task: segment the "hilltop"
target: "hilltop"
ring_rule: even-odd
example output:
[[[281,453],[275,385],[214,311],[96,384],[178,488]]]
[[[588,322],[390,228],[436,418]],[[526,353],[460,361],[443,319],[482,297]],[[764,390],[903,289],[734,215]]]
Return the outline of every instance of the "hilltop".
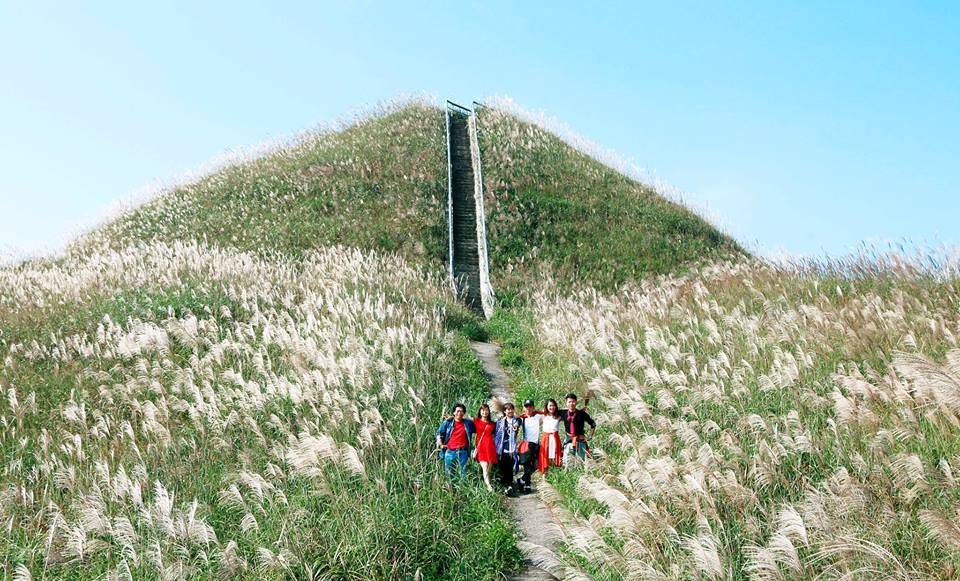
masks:
[[[229,166],[186,186],[178,187],[128,213],[83,239],[80,245],[117,247],[138,242],[201,240],[217,246],[261,253],[272,253],[297,258],[316,248],[334,245],[399,253],[405,256],[441,263],[446,251],[444,213],[446,194],[446,154],[442,111],[434,107],[415,102],[364,117],[338,131],[310,132],[271,153]]]
[[[198,240],[239,250],[299,256],[314,248],[335,244],[370,250],[394,252],[435,267],[446,260],[446,149],[443,110],[415,101],[363,119],[340,131],[308,134],[274,153],[223,169],[194,183],[174,190],[124,216],[88,238],[113,247],[144,241]],[[681,205],[667,200],[650,188],[588,156],[545,129],[500,110],[486,107],[478,109],[490,253],[494,275],[505,284],[550,272],[564,281],[584,280],[607,288],[651,274],[663,274],[720,257],[744,253],[736,242]]]

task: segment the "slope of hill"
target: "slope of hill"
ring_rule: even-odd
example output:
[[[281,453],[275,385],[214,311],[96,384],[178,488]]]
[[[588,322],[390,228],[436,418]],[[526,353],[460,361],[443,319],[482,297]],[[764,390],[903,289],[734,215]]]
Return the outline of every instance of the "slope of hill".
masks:
[[[744,253],[737,243],[686,208],[664,198],[651,189],[572,147],[554,134],[499,108],[479,107],[478,112],[491,266],[503,282],[536,278],[549,272],[561,283],[582,281],[599,288],[611,289],[628,280],[638,280],[648,275],[676,272],[693,264]]]
[[[117,246],[143,241],[197,240],[221,247],[298,257],[315,248],[336,244],[371,250],[394,251],[414,259],[428,258],[441,265],[446,255],[446,146],[442,111],[425,103],[413,102],[364,119],[340,131],[311,133],[288,146],[257,159],[231,166],[191,184],[177,188],[84,238],[80,245]]]
[[[258,159],[227,168],[187,186],[180,187],[85,238],[85,244],[119,246],[136,241],[196,240],[246,251],[280,253],[293,257],[329,243],[392,252],[440,266],[446,258],[446,145],[442,111],[424,103],[413,103],[364,120],[340,132],[311,134],[292,145]],[[501,110],[486,107],[479,110],[490,258],[496,286],[509,286],[518,279],[550,271],[561,281],[583,280],[606,289],[651,274],[674,272],[692,264],[743,252],[736,243],[690,211],[568,145],[557,136]]]

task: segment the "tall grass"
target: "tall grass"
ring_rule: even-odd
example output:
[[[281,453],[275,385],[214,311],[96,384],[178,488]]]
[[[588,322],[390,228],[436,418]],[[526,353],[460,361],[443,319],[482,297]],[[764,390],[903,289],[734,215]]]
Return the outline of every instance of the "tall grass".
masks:
[[[516,342],[515,377],[529,393],[560,393],[569,388],[592,394],[591,408],[601,427],[594,445],[595,455],[584,471],[552,474],[542,493],[563,521],[566,538],[558,575],[586,574],[598,579],[651,578],[850,578],[875,574],[900,578],[955,578],[960,570],[960,489],[956,475],[960,467],[960,285],[949,260],[933,259],[924,265],[892,258],[870,261],[860,258],[794,268],[777,267],[759,261],[719,262],[687,273],[653,278],[609,294],[587,287],[573,293],[548,283],[531,292],[524,306],[499,314],[490,331]]]
[[[520,566],[515,537],[502,502],[470,484],[449,489],[431,452],[435,423],[454,400],[473,407],[488,396],[481,369],[461,337],[485,338],[487,331],[468,312],[450,302],[443,272],[446,254],[446,161],[442,110],[421,101],[357,119],[337,132],[311,132],[174,186],[77,240],[62,256],[0,268],[0,454],[0,521],[7,533],[0,541],[4,575],[81,578],[261,578],[491,578]],[[736,244],[680,206],[505,111],[485,109],[480,117],[494,284],[506,299],[535,275],[554,273],[561,280],[588,279],[605,291],[651,274],[679,271],[702,260],[740,253]],[[549,382],[568,381],[567,367],[545,375],[532,345],[546,345],[539,314],[549,295],[539,293],[527,309],[498,322],[518,338],[503,351],[509,362],[527,366],[522,389],[545,389]],[[570,474],[552,475],[557,499],[575,494],[578,484]],[[577,497],[566,506],[601,516],[597,500]],[[556,344],[557,362],[570,357]]]
[[[295,262],[196,244],[176,242],[141,244],[0,270],[0,370],[3,466],[0,472],[0,521],[6,529],[0,548],[5,574],[86,578],[298,577],[303,578],[494,577],[519,565],[514,536],[500,501],[469,484],[449,491],[439,466],[430,456],[436,420],[452,401],[480,402],[488,395],[483,375],[462,339],[446,330],[450,318],[464,317],[460,309],[446,301],[444,280],[397,257],[335,247],[314,251]]]

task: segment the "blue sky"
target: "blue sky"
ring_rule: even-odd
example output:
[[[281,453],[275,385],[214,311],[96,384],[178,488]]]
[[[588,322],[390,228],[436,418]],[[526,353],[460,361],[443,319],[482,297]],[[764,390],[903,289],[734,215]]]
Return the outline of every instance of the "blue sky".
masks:
[[[546,111],[586,137],[631,159],[720,216],[734,236],[762,252],[845,253],[863,241],[960,244],[960,10],[955,3],[802,2],[710,3],[658,2],[591,5],[551,2],[372,3],[190,2],[48,3],[0,0],[0,248],[34,249],[55,244],[79,225],[95,219],[105,206],[158,179],[171,178],[228,149],[282,136],[401,93],[424,92],[465,102],[491,95],[508,95],[527,108]]]

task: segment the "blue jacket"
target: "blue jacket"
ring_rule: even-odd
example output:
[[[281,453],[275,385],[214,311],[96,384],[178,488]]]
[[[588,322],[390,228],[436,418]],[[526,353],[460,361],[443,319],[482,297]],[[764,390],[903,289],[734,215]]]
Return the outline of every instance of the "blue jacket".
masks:
[[[505,416],[496,422],[494,434],[494,443],[498,455],[502,453],[505,436],[511,444],[511,454],[516,455],[517,451],[517,444],[520,440],[519,435],[519,430],[521,426],[521,419],[514,417],[512,420],[512,427],[508,426],[508,419]]]
[[[436,433],[437,437],[439,435],[444,446],[447,444],[451,436],[453,429],[455,420],[452,418],[448,418],[442,422]],[[471,442],[476,430],[474,423],[471,419],[464,418],[463,421],[466,431],[467,446],[466,449],[469,452],[471,448]]]

